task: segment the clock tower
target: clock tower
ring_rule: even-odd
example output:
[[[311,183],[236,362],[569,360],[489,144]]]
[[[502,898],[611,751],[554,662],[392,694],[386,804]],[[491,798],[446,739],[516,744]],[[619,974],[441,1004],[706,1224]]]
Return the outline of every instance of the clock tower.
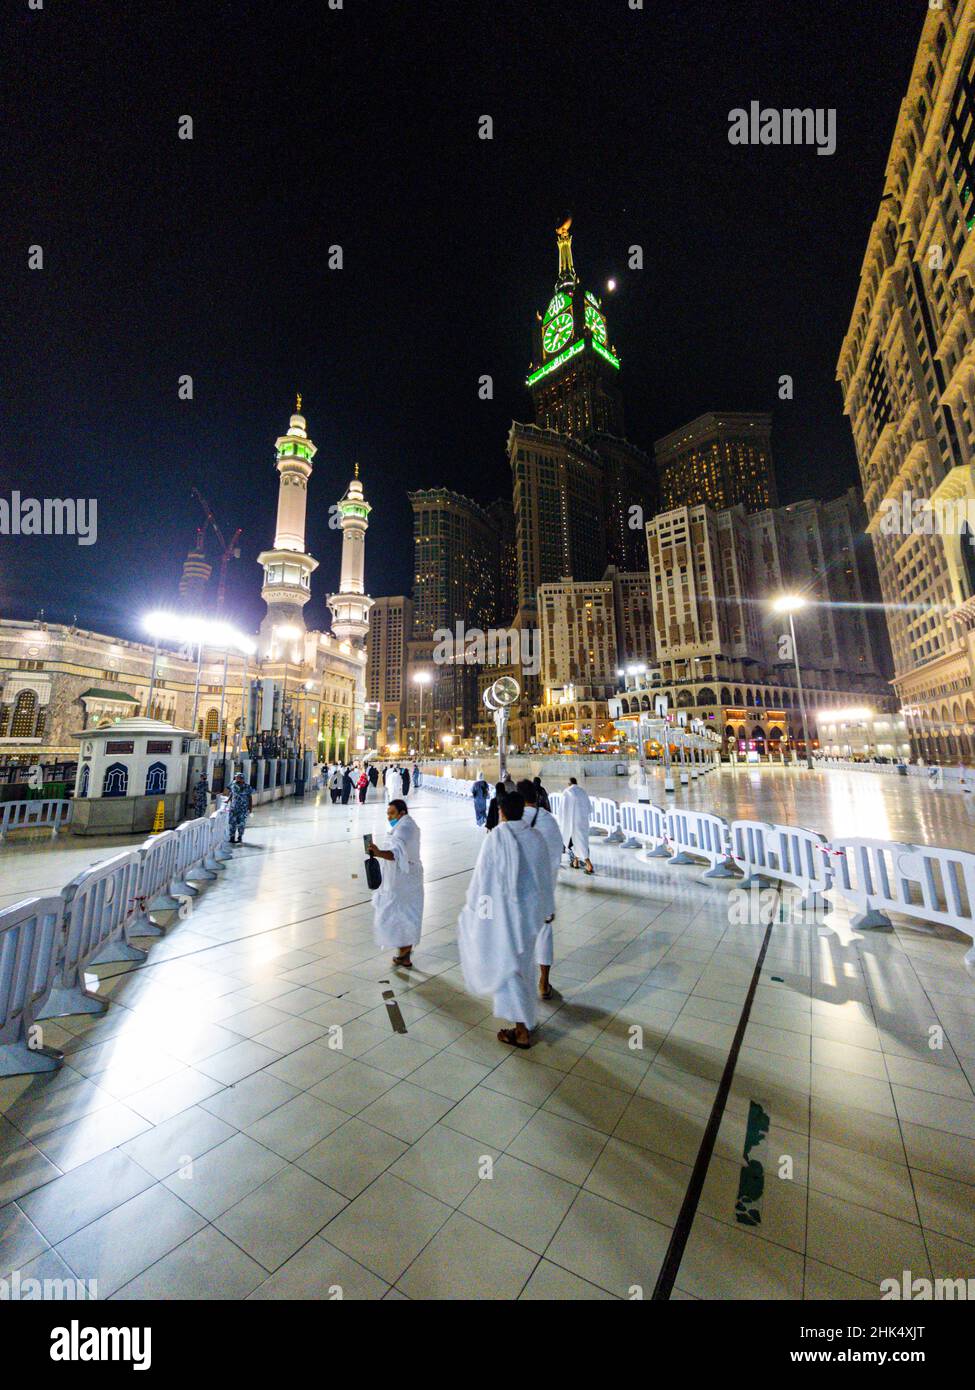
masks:
[[[543,314],[537,314],[533,337],[533,362],[525,384],[531,389],[537,426],[569,435],[584,436],[597,432],[624,438],[623,406],[618,381],[620,360],[611,344],[601,301],[593,292],[583,290],[572,259],[571,217],[556,230],[558,254],[558,275],[553,294]]]

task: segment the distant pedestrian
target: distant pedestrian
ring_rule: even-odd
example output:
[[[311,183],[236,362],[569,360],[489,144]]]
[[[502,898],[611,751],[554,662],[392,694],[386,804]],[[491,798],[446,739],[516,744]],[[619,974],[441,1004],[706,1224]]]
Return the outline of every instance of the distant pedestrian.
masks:
[[[332,771],[328,780],[328,785],[332,804],[336,804],[341,793],[342,783],[342,775],[340,767],[336,766]]]
[[[201,773],[199,778],[194,787],[194,811],[197,818],[204,816],[207,811],[209,795],[209,787],[205,773]]]
[[[584,865],[587,876],[595,873],[589,854],[589,825],[592,813],[591,799],[574,777],[569,779],[569,785],[563,793],[559,821],[563,839],[570,852],[570,865],[574,870]]]
[[[486,820],[490,790],[489,784],[485,781],[481,772],[479,771],[476,779],[472,785],[476,823],[479,826],[483,826]]]
[[[366,800],[366,796],[369,783],[369,779],[365,770],[362,770],[357,780],[358,798],[360,804],[364,804]]]
[[[231,843],[242,843],[244,828],[251,809],[253,794],[252,789],[246,782],[242,773],[237,773],[233,779],[230,789],[230,805],[229,826]]]
[[[343,770],[342,774],[341,793],[341,803],[346,806],[350,799],[354,785],[350,767],[346,766]]]
[[[401,774],[402,794],[404,798],[408,796],[410,791],[410,774],[408,769],[404,767],[400,770]]]
[[[415,763],[412,770],[412,780],[414,788],[419,788],[421,784],[421,772],[419,766]]]
[[[374,789],[379,781],[379,775],[378,770],[375,764],[371,763],[368,769],[368,777],[371,785]]]
[[[545,843],[549,858],[553,887],[557,884],[563,851],[563,842],[561,830],[554,816],[540,805],[537,790],[533,782],[520,782],[518,789],[525,799],[525,820],[541,837]],[[554,919],[554,897],[552,916],[547,918],[540,926],[536,940],[536,962],[539,968],[539,996],[544,1000],[551,999],[553,993],[549,979],[554,957],[554,947],[552,923]]]
[[[551,813],[551,808],[547,791],[542,784],[540,776],[533,777],[533,783],[536,790],[536,803],[546,811]]]

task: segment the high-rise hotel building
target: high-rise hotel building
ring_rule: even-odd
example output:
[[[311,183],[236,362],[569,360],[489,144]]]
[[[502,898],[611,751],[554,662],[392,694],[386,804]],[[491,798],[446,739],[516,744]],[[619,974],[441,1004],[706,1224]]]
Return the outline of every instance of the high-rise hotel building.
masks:
[[[426,702],[427,746],[444,736],[464,737],[483,713],[478,703],[477,668],[462,661],[436,662],[437,633],[478,630],[483,632],[510,621],[512,615],[498,606],[510,604],[513,526],[509,511],[502,502],[487,509],[448,488],[419,490],[408,494],[414,512],[413,664],[433,676]],[[418,727],[420,693],[408,687],[412,724]]]
[[[771,446],[771,417],[768,413],[707,412],[656,442],[654,448],[662,510],[705,504],[717,510],[742,504],[748,513],[777,506],[777,497]]]
[[[904,709],[915,753],[932,760],[971,759],[975,753],[975,556],[968,526],[936,527],[918,511],[923,503],[963,502],[975,512],[975,238],[975,0],[947,0],[927,11],[906,97],[902,103],[884,176],[880,206],[869,236],[850,324],[836,369],[857,449],[869,529],[875,548],[894,662],[894,686]]]

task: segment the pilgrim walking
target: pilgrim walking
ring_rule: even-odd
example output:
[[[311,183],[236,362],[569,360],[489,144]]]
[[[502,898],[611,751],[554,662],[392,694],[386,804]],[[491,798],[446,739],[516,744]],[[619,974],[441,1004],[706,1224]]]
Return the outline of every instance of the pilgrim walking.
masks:
[[[536,943],[540,925],[554,914],[554,891],[549,853],[541,836],[524,818],[525,801],[518,791],[500,796],[499,823],[494,833],[485,837],[469,884],[465,904],[458,921],[458,943],[465,982],[472,993],[492,995],[495,1016],[512,1021],[512,1026],[498,1031],[498,1042],[521,1049],[528,1049],[538,1013],[534,974]]]
[[[374,926],[377,943],[381,948],[394,950],[393,965],[403,968],[412,968],[412,950],[420,942],[424,897],[423,868],[421,858],[421,840],[419,827],[409,815],[407,804],[401,799],[394,799],[387,807],[388,832],[386,849],[378,848],[373,841],[368,850],[370,856],[383,860],[383,881],[373,896]]]
[[[595,873],[589,854],[589,825],[592,812],[591,800],[583,788],[578,785],[575,778],[569,778],[569,785],[562,795],[559,823],[563,839],[570,852],[570,865],[574,870],[584,865],[587,876]]]
[[[548,853],[554,892],[563,853],[562,834],[555,817],[540,804],[538,788],[531,782],[525,781],[518,784],[526,804],[525,818],[529,824],[543,839]],[[551,999],[553,993],[550,982],[550,973],[554,957],[553,925],[554,905],[553,912],[540,926],[536,942],[536,959],[539,969],[539,997],[546,1001]]]

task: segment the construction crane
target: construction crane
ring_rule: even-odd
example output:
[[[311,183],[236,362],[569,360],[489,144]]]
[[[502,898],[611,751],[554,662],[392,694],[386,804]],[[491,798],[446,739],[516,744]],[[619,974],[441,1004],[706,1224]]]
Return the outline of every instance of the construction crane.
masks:
[[[227,567],[231,558],[239,558],[240,554],[238,543],[243,531],[239,527],[228,544],[222,534],[210,505],[197,488],[193,486],[192,491],[207,517],[199,536],[205,535],[207,525],[211,526],[222,551],[219,564],[219,575],[216,604],[216,613],[222,614],[224,605]]]

